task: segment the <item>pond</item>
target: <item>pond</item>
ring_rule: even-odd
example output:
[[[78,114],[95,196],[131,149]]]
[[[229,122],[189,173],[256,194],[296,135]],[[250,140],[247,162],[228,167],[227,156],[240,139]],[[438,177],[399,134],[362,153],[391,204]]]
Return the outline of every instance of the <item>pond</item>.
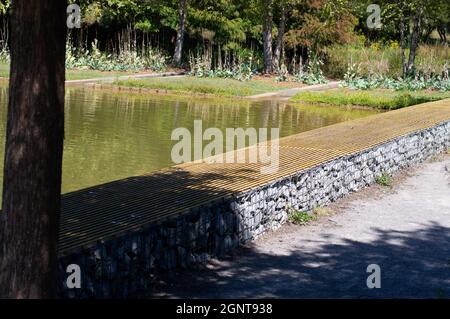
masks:
[[[171,141],[171,133],[176,128],[185,127],[192,131],[195,120],[202,120],[204,129],[209,127],[226,128],[269,128],[276,127],[280,128],[280,136],[286,136],[348,120],[366,116],[376,113],[375,111],[324,106],[297,105],[279,101],[260,101],[172,97],[159,95],[147,95],[117,93],[80,87],[72,87],[66,89],[66,119],[62,191],[64,193],[115,180],[146,173],[174,165],[171,159],[171,150],[176,141]],[[3,178],[3,164],[7,101],[7,87],[0,86],[0,158],[0,178]]]

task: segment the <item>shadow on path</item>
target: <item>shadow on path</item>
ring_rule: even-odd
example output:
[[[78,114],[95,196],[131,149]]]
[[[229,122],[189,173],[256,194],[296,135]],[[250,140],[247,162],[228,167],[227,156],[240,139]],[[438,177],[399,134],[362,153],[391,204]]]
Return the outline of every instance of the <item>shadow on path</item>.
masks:
[[[450,228],[434,223],[429,223],[414,231],[391,231],[372,229],[377,238],[369,243],[343,239],[337,244],[330,243],[334,240],[324,236],[323,240],[314,244],[312,249],[302,249],[298,246],[287,255],[275,255],[259,252],[253,248],[243,248],[234,257],[213,264],[206,269],[184,271],[167,278],[166,284],[151,297],[221,298],[254,298],[267,297],[292,298],[450,298]],[[370,274],[366,271],[368,264],[378,264],[381,268],[381,289],[368,289],[365,282]]]

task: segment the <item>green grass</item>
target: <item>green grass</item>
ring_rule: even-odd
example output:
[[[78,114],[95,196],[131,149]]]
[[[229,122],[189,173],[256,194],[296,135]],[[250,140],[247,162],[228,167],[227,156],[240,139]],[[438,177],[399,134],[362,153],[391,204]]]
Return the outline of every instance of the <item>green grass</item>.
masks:
[[[306,212],[294,210],[288,218],[289,221],[295,224],[302,225],[304,225],[312,221],[316,220],[316,216],[311,214],[309,214]]]
[[[190,93],[209,94],[221,96],[249,96],[268,92],[277,91],[285,88],[263,81],[256,80],[246,81],[240,81],[231,79],[211,78],[199,78],[186,76],[188,77],[168,78],[160,78],[116,81],[114,84],[119,86],[143,88],[148,89],[154,89],[167,90],[178,93]]]
[[[363,91],[341,88],[332,90],[304,92],[298,94],[290,100],[295,102],[316,103],[335,105],[341,106],[343,105],[366,106],[379,109],[391,110],[418,104],[428,102],[449,98],[450,98],[450,92],[426,91],[419,91],[409,92],[380,89]]]
[[[92,70],[66,70],[66,79],[69,80],[91,79],[95,78],[110,77],[116,77],[133,74],[133,72],[107,72]],[[8,63],[0,63],[0,77],[7,78],[9,77],[9,72],[10,68]]]
[[[383,175],[377,177],[375,180],[379,185],[388,187],[392,186],[393,180],[392,182],[392,178],[386,173],[381,174]]]

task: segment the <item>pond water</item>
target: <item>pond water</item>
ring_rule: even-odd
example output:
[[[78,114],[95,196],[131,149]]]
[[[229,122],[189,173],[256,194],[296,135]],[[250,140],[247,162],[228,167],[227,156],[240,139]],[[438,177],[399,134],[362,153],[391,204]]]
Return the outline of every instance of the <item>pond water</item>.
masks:
[[[203,128],[216,127],[220,129],[243,127],[266,128],[280,127],[280,136],[285,136],[356,118],[367,116],[375,113],[375,111],[324,106],[295,105],[280,101],[241,101],[222,99],[182,98],[154,95],[145,95],[118,93],[107,91],[71,87],[66,90],[66,124],[63,169],[63,182],[62,189],[64,193],[131,176],[138,175],[174,165],[171,160],[171,150],[176,141],[171,140],[172,130],[179,127],[185,127],[192,130],[194,126],[194,120],[203,120]],[[7,88],[1,85],[0,94],[0,178],[3,178],[3,164],[7,101]]]

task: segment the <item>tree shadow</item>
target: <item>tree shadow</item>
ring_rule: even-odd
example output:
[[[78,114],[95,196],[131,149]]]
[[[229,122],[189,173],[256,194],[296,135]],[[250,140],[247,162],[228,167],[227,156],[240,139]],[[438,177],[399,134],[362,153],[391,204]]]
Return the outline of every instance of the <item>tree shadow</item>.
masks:
[[[195,270],[185,270],[172,275],[166,274],[163,285],[153,291],[150,297],[189,298],[368,298],[450,298],[450,228],[432,222],[415,231],[403,231],[374,229],[377,238],[368,242],[341,239],[338,244],[333,243],[335,239],[323,236],[319,242],[304,244],[305,250],[302,243],[291,243],[301,248],[293,248],[288,255],[262,253],[253,247],[242,248],[234,256]],[[366,282],[368,276],[367,267],[371,264],[378,264],[381,268],[381,289],[368,289]]]
[[[234,193],[230,186],[254,180],[256,175],[254,170],[243,167],[238,167],[233,170],[233,174],[227,173],[228,169],[226,165],[216,165],[212,172],[204,172],[174,167],[150,174],[132,177],[80,190],[63,195],[61,202],[61,215],[58,247],[60,253],[65,253],[106,240],[117,237],[127,232],[139,230],[143,228],[170,220],[193,209],[212,204],[217,201],[222,202]]]

